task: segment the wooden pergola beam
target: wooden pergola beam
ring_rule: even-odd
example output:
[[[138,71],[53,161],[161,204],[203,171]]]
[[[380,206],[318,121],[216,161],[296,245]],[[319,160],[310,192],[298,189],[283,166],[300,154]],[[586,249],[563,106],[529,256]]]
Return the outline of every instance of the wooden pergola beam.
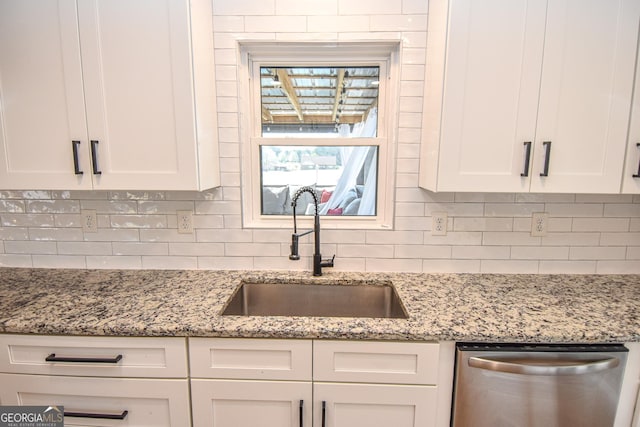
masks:
[[[332,121],[334,122],[336,121],[338,108],[342,93],[342,87],[344,79],[345,69],[340,67],[336,80],[336,85],[335,90],[336,90],[334,99],[334,103],[332,115]]]
[[[263,105],[262,106],[261,110],[262,120],[264,122],[271,122],[273,121],[273,117],[270,111]]]
[[[278,79],[282,85],[282,89],[286,95],[294,109],[300,121],[303,121],[303,115],[301,107],[295,89],[289,76],[286,69],[278,68],[276,72]]]

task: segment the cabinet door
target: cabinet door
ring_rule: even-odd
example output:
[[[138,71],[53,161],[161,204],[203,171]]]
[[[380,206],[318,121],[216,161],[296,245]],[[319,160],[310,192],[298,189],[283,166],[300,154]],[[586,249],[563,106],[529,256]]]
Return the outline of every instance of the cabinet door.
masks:
[[[94,188],[99,189],[197,189],[197,169],[194,97],[192,81],[189,0],[86,0],[79,3],[78,7],[89,139],[96,142],[97,169],[102,173],[94,176]]]
[[[88,149],[76,4],[74,0],[41,0],[35,3],[18,0],[3,0],[0,4],[0,189],[65,189],[91,188]],[[85,172],[81,175],[74,174],[73,140],[81,141],[78,147],[79,169]]]
[[[239,380],[207,380],[193,379],[191,382],[193,426],[198,427],[210,426],[217,427],[294,427],[311,426],[312,412],[312,387],[310,382],[243,381]]]
[[[520,175],[525,171],[526,141],[533,142],[535,128],[545,20],[546,0],[449,0],[444,88],[437,182],[437,191],[528,191],[529,179]]]
[[[636,0],[555,0],[548,3],[547,20],[533,172],[531,192],[561,192],[618,193],[620,189],[626,142],[638,37],[638,22],[640,15],[640,3]],[[548,159],[542,142],[551,142]],[[541,175],[548,161],[548,176]]]
[[[45,406],[53,405],[64,406],[65,413],[74,412],[76,416],[65,416],[65,426],[113,426],[117,425],[147,427],[186,427],[190,425],[188,380],[127,379],[30,375],[12,374],[0,374],[0,400],[3,405]],[[120,415],[122,420],[106,420],[104,415]]]
[[[314,426],[331,427],[351,427],[356,426],[379,427],[434,427],[436,420],[436,406],[437,396],[435,386],[414,386],[355,384],[314,383]]]
[[[623,177],[622,193],[627,193],[640,194],[640,45],[639,50],[636,68],[636,77],[632,108],[631,119],[629,130],[628,142],[625,166]]]

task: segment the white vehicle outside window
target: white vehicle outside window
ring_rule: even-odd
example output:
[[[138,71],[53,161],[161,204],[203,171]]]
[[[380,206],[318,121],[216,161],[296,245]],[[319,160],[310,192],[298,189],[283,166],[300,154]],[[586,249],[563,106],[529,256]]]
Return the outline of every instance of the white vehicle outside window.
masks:
[[[397,93],[398,43],[377,42],[329,44],[321,43],[269,43],[257,42],[240,44],[242,65],[240,69],[243,190],[243,217],[245,227],[291,227],[292,197],[299,188],[307,186],[314,188],[324,228],[364,228],[379,229],[392,227],[394,165]],[[301,220],[315,211],[313,196],[304,192],[294,207]]]

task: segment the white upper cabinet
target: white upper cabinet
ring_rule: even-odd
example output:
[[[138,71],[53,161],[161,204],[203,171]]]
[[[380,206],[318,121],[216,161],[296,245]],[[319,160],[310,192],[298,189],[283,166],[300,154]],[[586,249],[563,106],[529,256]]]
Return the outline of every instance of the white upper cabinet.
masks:
[[[2,109],[0,143],[0,189],[66,189],[89,188],[111,190],[123,189],[160,190],[199,190],[219,185],[214,79],[212,14],[210,1],[204,0],[61,0],[40,0],[26,4],[19,0],[3,0],[0,4],[0,100]]]
[[[618,193],[620,189],[637,46],[640,2],[633,0],[431,0],[430,5],[420,182],[421,187],[435,191]]]
[[[637,59],[637,72],[633,99],[631,119],[629,130],[628,142],[622,191],[624,193],[629,193],[640,194],[640,53]]]

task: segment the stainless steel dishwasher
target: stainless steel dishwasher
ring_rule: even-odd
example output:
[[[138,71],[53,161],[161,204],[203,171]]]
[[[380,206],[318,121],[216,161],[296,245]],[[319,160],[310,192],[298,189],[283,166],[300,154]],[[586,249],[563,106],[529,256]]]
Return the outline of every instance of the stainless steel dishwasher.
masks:
[[[452,427],[609,427],[613,426],[628,350],[620,344],[593,345],[550,345],[482,344],[459,343],[456,347],[456,364],[452,418]]]

